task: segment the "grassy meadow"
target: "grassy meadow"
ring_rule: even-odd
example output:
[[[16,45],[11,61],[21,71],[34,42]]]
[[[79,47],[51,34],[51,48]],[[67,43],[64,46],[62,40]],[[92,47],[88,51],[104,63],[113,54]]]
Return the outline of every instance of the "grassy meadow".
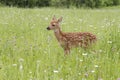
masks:
[[[27,9],[17,8],[0,7],[0,80],[118,80],[120,77],[120,9],[108,9],[110,8],[102,9],[66,9],[44,8]],[[59,45],[54,35],[53,31],[47,31],[46,29],[53,15],[56,15],[57,19],[58,18],[63,15],[63,20],[61,24],[61,27],[62,31],[67,32],[90,32],[97,35],[97,43],[89,49],[85,50],[81,48],[74,48],[71,50],[71,54],[67,56],[64,56],[64,52],[63,50]]]

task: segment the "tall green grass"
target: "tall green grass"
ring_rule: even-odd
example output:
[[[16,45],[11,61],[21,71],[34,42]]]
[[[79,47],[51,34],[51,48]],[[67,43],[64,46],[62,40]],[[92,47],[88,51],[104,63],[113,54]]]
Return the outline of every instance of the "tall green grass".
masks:
[[[49,8],[31,9],[9,8],[3,7],[5,8],[0,8],[0,80],[117,80],[120,76],[120,13],[119,15],[120,11],[119,9],[99,9],[92,10],[74,9],[61,9]],[[47,31],[46,28],[48,26],[51,19],[54,14],[58,17],[63,16],[63,21],[61,24],[62,31],[67,32],[90,32],[97,35],[97,42],[93,47],[92,49],[84,50],[81,48],[75,48],[71,50],[71,54],[67,56],[64,56],[64,52],[63,50],[59,45],[53,33],[53,31]]]

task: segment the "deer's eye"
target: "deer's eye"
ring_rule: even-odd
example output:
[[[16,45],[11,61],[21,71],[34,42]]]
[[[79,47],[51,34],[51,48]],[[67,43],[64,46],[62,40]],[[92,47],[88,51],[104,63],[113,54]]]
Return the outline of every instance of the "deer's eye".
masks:
[[[54,24],[51,26],[56,26]]]

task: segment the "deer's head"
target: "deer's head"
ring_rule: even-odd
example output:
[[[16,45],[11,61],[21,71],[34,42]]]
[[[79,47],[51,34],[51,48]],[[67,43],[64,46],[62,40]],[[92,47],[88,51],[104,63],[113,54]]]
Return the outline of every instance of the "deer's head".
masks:
[[[62,22],[62,17],[61,17],[58,19],[57,20],[55,16],[54,15],[50,23],[50,24],[47,28],[47,30],[55,30],[60,28],[60,25],[59,27],[61,20]]]

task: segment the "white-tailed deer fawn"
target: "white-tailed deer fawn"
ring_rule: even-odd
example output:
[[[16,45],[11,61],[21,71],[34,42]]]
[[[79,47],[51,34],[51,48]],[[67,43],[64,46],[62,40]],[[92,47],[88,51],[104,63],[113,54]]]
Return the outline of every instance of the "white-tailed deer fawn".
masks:
[[[70,49],[73,47],[78,47],[79,46],[85,48],[92,44],[93,43],[97,40],[95,35],[91,34],[93,33],[86,32],[82,32],[68,33],[62,32],[60,28],[60,22],[62,21],[62,17],[61,17],[57,20],[55,16],[52,18],[52,22],[51,20],[49,27],[48,25],[47,30],[54,30],[54,33],[58,41],[64,50],[65,54],[66,54],[70,53]]]

